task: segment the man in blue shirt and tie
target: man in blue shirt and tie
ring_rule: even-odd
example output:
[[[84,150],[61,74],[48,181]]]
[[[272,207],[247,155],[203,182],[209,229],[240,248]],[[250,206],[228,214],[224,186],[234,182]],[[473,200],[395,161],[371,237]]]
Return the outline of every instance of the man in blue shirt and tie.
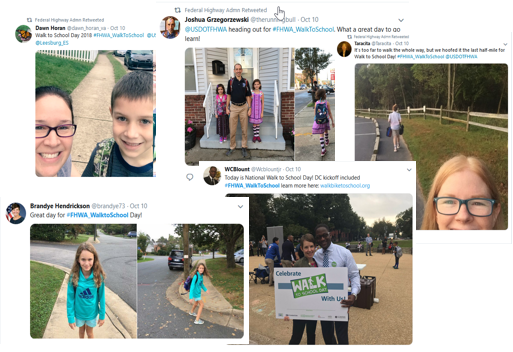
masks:
[[[341,306],[350,308],[354,303],[360,290],[360,275],[354,259],[350,251],[341,246],[332,243],[328,227],[326,224],[321,224],[316,227],[314,232],[316,241],[322,248],[314,254],[314,260],[322,267],[348,267],[348,277],[351,288],[351,293],[346,300],[341,300]],[[324,340],[326,345],[331,344],[340,344],[349,344],[348,333],[348,322],[321,321],[321,327]],[[334,328],[336,333],[336,340],[334,333]]]

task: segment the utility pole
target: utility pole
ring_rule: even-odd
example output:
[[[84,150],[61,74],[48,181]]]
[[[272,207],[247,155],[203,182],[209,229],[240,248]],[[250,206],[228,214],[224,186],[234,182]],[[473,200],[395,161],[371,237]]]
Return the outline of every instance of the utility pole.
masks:
[[[189,244],[189,225],[184,223],[183,228],[183,235],[184,255],[184,280],[189,276],[190,262],[191,259],[192,261],[192,252],[190,255]]]

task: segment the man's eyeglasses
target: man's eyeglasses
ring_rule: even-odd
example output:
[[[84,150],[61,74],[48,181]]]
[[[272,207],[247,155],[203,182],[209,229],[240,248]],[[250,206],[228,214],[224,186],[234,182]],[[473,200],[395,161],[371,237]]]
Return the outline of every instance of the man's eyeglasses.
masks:
[[[492,214],[494,205],[496,201],[492,199],[484,198],[474,198],[463,200],[458,198],[450,197],[435,197],[434,200],[438,213],[445,215],[454,215],[458,213],[460,209],[462,204],[463,204],[467,207],[467,211],[472,215],[478,217],[487,217]]]
[[[36,138],[46,138],[53,129],[59,137],[65,138],[74,136],[77,126],[74,124],[67,124],[61,125],[54,127],[52,127],[45,125],[36,124],[35,127],[36,134]]]

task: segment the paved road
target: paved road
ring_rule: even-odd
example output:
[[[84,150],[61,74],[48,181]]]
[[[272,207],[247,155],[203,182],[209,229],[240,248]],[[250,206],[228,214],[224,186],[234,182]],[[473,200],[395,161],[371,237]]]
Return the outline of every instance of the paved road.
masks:
[[[167,264],[167,257],[162,257],[153,257],[154,261],[138,263],[138,338],[241,338],[243,335],[243,331],[234,331],[234,329],[210,323],[206,320],[204,325],[194,325],[195,318],[175,307],[166,299],[166,291],[177,278],[183,275],[183,271],[178,269],[169,271]]]
[[[384,119],[377,119],[379,126],[381,136],[379,146],[377,160],[380,161],[411,161],[411,155],[401,135],[400,138],[400,149],[394,153],[393,148],[393,142],[392,137],[386,137],[386,130],[388,126],[388,121]],[[416,190],[416,222],[417,230],[419,230],[422,223],[424,211],[424,199],[418,182],[417,181]]]
[[[136,252],[137,248],[135,239],[126,239],[105,235],[100,233],[100,243],[94,245],[96,249],[103,267],[107,275],[106,286],[119,296],[132,308],[136,311]],[[63,266],[71,269],[78,245],[63,245],[48,243],[31,243],[31,259],[46,262]]]
[[[374,123],[371,119],[360,118],[356,117],[355,120],[355,161],[370,161],[373,154],[376,135],[376,128]]]

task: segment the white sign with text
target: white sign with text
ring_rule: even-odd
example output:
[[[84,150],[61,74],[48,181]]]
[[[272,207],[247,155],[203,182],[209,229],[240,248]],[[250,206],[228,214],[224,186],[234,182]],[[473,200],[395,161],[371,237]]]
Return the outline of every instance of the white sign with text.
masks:
[[[274,272],[275,292],[275,304],[276,318],[281,319],[287,316],[291,319],[316,320],[344,321],[348,321],[347,308],[341,307],[341,301],[347,299],[348,295],[348,273],[347,268],[338,267],[336,268],[328,268],[321,267],[317,268],[275,268]]]

